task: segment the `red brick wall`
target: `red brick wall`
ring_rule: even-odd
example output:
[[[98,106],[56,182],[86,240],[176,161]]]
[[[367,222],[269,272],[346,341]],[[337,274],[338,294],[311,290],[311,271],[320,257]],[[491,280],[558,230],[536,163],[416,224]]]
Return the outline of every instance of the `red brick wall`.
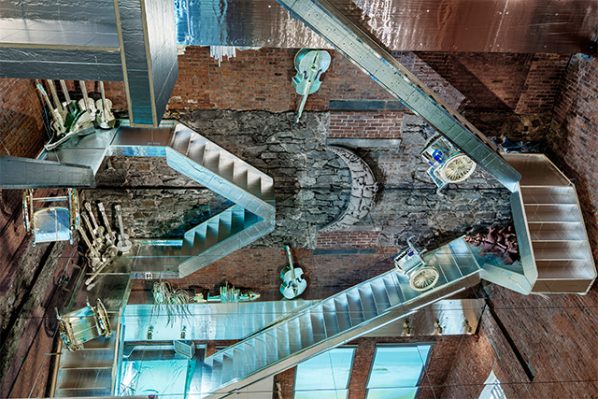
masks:
[[[560,89],[562,80],[569,60],[569,56],[553,54],[536,54],[532,58],[525,82],[520,96],[515,109],[516,113],[521,114],[540,113],[549,111],[553,107],[557,95]]]
[[[296,109],[300,98],[291,85],[291,79],[296,73],[293,62],[297,49],[267,49],[238,51],[236,57],[222,63],[220,67],[209,55],[209,48],[188,47],[184,55],[179,56],[179,78],[173,92],[169,106],[170,110],[197,109],[265,110],[280,112]],[[341,99],[358,98],[365,99],[390,98],[390,96],[359,69],[341,56],[334,53],[331,66],[322,79],[324,83],[319,91],[308,99],[306,110],[318,110],[327,109],[329,99],[334,98]]]
[[[461,93],[466,97],[463,108],[490,112],[509,111],[524,114],[550,112],[567,60],[567,56],[546,54],[460,53],[423,52],[419,53],[397,53],[397,57],[419,77],[453,105],[462,101]],[[296,73],[293,62],[297,49],[274,49],[270,48],[238,51],[236,57],[222,63],[220,67],[210,56],[208,47],[187,47],[185,54],[179,56],[179,77],[168,107],[172,111],[203,109],[260,110],[282,112],[296,109],[300,98],[291,86],[291,79]],[[321,89],[307,100],[306,110],[327,110],[330,99],[393,99],[389,94],[349,61],[332,51],[332,63],[329,69],[323,76]],[[122,83],[108,81],[106,88],[117,109],[126,109]]]
[[[598,162],[595,154],[598,147],[598,104],[597,100],[598,86],[598,62],[595,58],[585,59],[577,56],[572,59],[559,96],[556,103],[550,138],[550,144],[559,164],[564,167],[567,175],[574,180],[582,208],[595,259],[598,261]]]
[[[502,111],[511,110],[521,113],[536,113],[549,112],[554,102],[554,96],[557,92],[569,57],[561,55],[541,54],[479,53],[427,53],[416,53],[458,90],[465,95],[466,100],[462,107],[479,110]]]
[[[378,231],[332,231],[330,232],[323,232],[318,235],[316,247],[319,248],[360,248],[377,247],[380,234]]]
[[[494,371],[500,381],[507,398],[525,399],[556,398],[595,399],[598,392],[596,381],[598,373],[598,336],[594,333],[598,311],[598,289],[594,288],[587,296],[566,295],[552,295],[548,298],[537,296],[523,296],[506,289],[494,286],[490,296],[497,316],[502,322],[525,361],[534,373],[534,381],[529,380],[494,318],[486,311],[482,317],[479,336],[460,345],[457,357],[453,361],[443,392],[435,398],[448,399],[477,399],[490,372]]]
[[[330,117],[330,123],[328,137],[359,138],[400,138],[400,129],[402,118],[405,112],[331,112]]]
[[[41,104],[32,80],[8,79],[0,79],[0,155],[5,155],[25,157],[35,157],[42,147],[45,139],[41,110]],[[18,269],[12,263],[18,260],[16,256],[26,237],[21,216],[21,190],[0,190],[0,292],[6,292],[13,283],[17,277],[15,274]],[[0,315],[2,315],[3,306],[0,306]]]
[[[286,256],[282,248],[244,248],[204,268],[181,280],[172,281],[174,285],[180,288],[188,288],[194,286],[212,290],[226,280],[233,285],[255,290],[262,294],[262,300],[277,300],[282,298],[279,290],[281,282],[279,272],[287,263]],[[393,254],[393,248],[386,249],[376,248],[366,253],[356,253],[349,251],[345,253],[315,253],[311,250],[300,248],[293,251],[295,265],[301,267],[308,282],[308,288],[302,296],[303,299],[322,299],[389,270],[393,267],[389,257]],[[131,297],[132,302],[146,302],[151,300],[151,283],[136,280]]]
[[[5,155],[32,157],[38,153],[42,146],[44,138],[43,122],[41,118],[41,104],[33,82],[29,80],[19,79],[0,79],[0,154]]]

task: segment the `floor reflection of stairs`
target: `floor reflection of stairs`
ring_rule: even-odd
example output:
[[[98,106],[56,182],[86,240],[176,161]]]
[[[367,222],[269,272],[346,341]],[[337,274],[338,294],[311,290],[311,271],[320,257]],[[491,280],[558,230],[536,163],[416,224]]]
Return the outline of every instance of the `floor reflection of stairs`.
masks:
[[[405,316],[426,305],[478,283],[480,270],[468,246],[463,239],[458,239],[424,255],[425,264],[436,268],[441,275],[436,287],[424,292],[419,292],[411,288],[407,277],[392,270],[310,306],[242,341],[206,358],[203,369],[192,382],[189,393],[191,397],[223,397],[227,392],[241,388],[268,376],[279,372],[319,353],[365,334],[401,317]]]
[[[114,333],[112,337],[93,340],[85,344],[85,348],[76,352],[70,352],[63,347],[57,379],[57,383],[55,393],[55,397],[71,397],[110,396],[112,387],[112,373],[116,338]]]
[[[537,278],[531,292],[560,293],[585,293],[591,286],[596,277],[596,270],[575,187],[544,154],[506,154],[505,158],[523,175],[520,184],[520,194],[523,211],[519,217],[526,220],[528,237],[527,244],[531,249],[530,254],[537,270]],[[518,227],[518,236],[524,236],[519,234],[523,227]]]
[[[114,376],[115,356],[120,332],[119,323],[122,308],[127,301],[130,290],[130,280],[127,273],[118,273],[100,277],[95,287],[90,291],[82,291],[79,295],[78,303],[84,303],[86,297],[94,298],[101,297],[108,313],[112,332],[111,337],[101,337],[84,343],[84,348],[78,351],[70,352],[64,345],[60,345],[60,355],[57,359],[57,370],[53,393],[55,397],[105,397],[112,396]]]

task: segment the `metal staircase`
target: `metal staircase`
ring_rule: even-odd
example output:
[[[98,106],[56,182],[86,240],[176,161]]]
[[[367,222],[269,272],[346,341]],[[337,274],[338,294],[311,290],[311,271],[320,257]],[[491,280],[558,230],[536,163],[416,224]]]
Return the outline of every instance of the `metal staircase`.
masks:
[[[63,351],[61,355],[60,364],[60,368],[57,375],[57,382],[54,397],[106,397],[111,396],[112,391],[113,371],[113,366],[117,339],[114,333],[111,337],[106,338],[102,337],[89,342],[84,345],[84,349],[74,352]],[[116,317],[113,317],[111,321],[112,325],[117,325]]]
[[[64,144],[55,150],[43,153],[37,158],[41,161],[60,162],[60,166],[76,166],[90,169],[91,173],[82,184],[93,187],[96,174],[106,156],[117,155],[136,157],[164,157],[170,167],[230,201],[232,205],[219,214],[190,229],[181,240],[163,240],[159,239],[138,241],[131,254],[118,260],[119,267],[129,266],[133,278],[181,278],[192,273],[270,233],[275,228],[274,183],[272,178],[184,125],[173,121],[162,121],[160,128],[134,128],[127,126],[127,121],[121,121],[121,127],[110,131],[98,131],[94,134]]]
[[[467,244],[461,238],[424,255],[425,265],[437,268],[440,274],[439,282],[429,291],[419,292],[409,286],[408,277],[400,274],[394,269],[357,285],[304,309],[248,338],[205,359],[203,367],[197,368],[191,379],[187,396],[194,398],[219,398],[261,379],[284,370],[319,353],[358,337],[393,321],[406,316],[431,303],[478,283],[480,269]]]
[[[83,349],[73,352],[68,351],[62,344],[59,348],[59,355],[54,366],[57,371],[50,394],[51,397],[111,397],[113,392],[120,340],[120,322],[121,312],[128,299],[130,288],[130,280],[127,273],[118,273],[109,276],[105,276],[91,292],[84,294],[96,297],[101,294],[109,316],[111,326],[113,330],[112,335],[108,337],[100,337],[85,343]]]
[[[520,192],[513,200],[519,198],[521,211],[513,214],[517,229],[523,262],[532,263],[526,268],[536,270],[536,278],[532,282],[532,293],[587,293],[597,276],[591,249],[575,187],[569,179],[543,154],[505,154],[505,158],[521,173]]]
[[[140,134],[139,129],[123,128],[117,134],[110,148],[112,154],[156,156],[164,156],[171,168],[203,185],[233,202],[232,206],[189,230],[184,235],[184,239],[169,245],[144,245],[139,247],[134,255],[129,256],[133,261],[132,271],[145,277],[150,273],[153,278],[180,278],[190,274],[270,233],[274,228],[274,219],[275,213],[274,202],[273,179],[234,155],[208,140],[183,124],[175,124],[166,132],[153,133],[145,128]]]

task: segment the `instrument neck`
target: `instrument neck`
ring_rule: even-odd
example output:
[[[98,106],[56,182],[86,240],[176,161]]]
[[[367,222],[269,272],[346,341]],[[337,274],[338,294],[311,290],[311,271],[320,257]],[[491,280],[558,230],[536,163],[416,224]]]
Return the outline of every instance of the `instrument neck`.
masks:
[[[85,81],[81,80],[79,82],[81,93],[87,108],[88,99],[88,95],[86,87]]]
[[[46,105],[49,109],[51,112],[53,109],[53,108],[49,98],[40,82],[36,83],[37,88],[44,101]]]
[[[63,109],[62,104],[59,99],[58,96],[54,82],[55,81],[49,80],[45,81],[47,82],[55,106],[54,106],[59,112],[63,112]]]
[[[291,250],[289,246],[285,246],[285,248],[287,255],[288,262],[291,272],[292,280],[295,281],[296,279],[295,269],[292,256]]]
[[[289,246],[285,246],[285,250],[287,255],[287,258],[289,266],[292,270],[294,270],[294,266],[292,256],[291,250]]]
[[[99,81],[99,85],[101,97],[102,103],[102,108],[104,111],[106,107],[105,105],[106,101],[104,84],[103,81]]]
[[[60,85],[67,104],[68,104],[71,102],[69,93],[67,88],[66,83],[64,80],[60,80]]]

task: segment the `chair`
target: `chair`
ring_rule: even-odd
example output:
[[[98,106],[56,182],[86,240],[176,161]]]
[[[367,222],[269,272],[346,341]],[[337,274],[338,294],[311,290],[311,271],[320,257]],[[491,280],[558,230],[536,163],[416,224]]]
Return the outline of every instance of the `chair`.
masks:
[[[78,195],[76,189],[68,188],[66,196],[48,197],[35,197],[32,189],[25,190],[23,197],[23,218],[26,231],[33,234],[34,240],[34,244],[61,241],[70,241],[71,245],[74,241],[74,234],[80,222]],[[53,203],[56,202],[65,202],[69,206],[54,206],[35,209],[36,203]]]

